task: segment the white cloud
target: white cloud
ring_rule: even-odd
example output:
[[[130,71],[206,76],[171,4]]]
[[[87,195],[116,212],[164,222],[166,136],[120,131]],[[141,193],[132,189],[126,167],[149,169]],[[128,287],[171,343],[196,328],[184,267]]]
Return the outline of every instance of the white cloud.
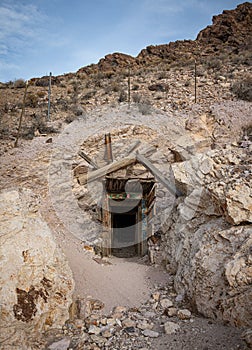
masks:
[[[182,11],[183,11],[184,6],[185,2],[176,1],[178,2],[163,0],[154,0],[156,1],[150,0],[144,0],[143,2],[143,6],[144,10],[152,13],[165,14],[171,14],[178,13]]]
[[[27,39],[36,37],[37,33],[37,29],[46,21],[46,17],[40,13],[37,8],[33,5],[26,5],[9,2],[1,5],[0,8],[0,22],[1,27],[0,38],[1,42],[8,42],[8,40],[17,39]]]

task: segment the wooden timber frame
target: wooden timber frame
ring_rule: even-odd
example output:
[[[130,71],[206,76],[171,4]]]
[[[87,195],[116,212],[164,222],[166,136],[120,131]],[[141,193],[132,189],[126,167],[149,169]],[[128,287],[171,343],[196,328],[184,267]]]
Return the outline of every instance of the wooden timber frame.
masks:
[[[132,254],[142,256],[146,254],[148,250],[147,240],[154,234],[153,218],[155,214],[155,195],[156,183],[154,177],[142,178],[129,178],[125,177],[119,178],[107,175],[103,182],[104,189],[103,194],[103,207],[102,220],[104,229],[103,234],[102,252],[104,256],[114,255],[118,256],[125,257],[125,251],[134,253]],[[125,237],[123,234],[123,227],[117,235],[117,224],[120,220],[123,222],[130,222],[131,226],[125,226],[127,236],[130,237],[125,241],[120,241],[120,234]]]
[[[155,215],[155,202],[156,180],[164,186],[176,197],[183,195],[147,158],[137,152],[135,155],[129,155],[123,159],[112,163],[98,169],[97,165],[83,152],[79,155],[83,158],[95,169],[87,174],[80,174],[78,177],[79,184],[84,185],[91,181],[102,180],[103,186],[101,219],[103,226],[101,249],[103,256],[115,255],[116,251],[121,248],[116,246],[119,240],[119,246],[124,247],[125,242],[121,241],[117,234],[118,222],[121,229],[125,228],[128,234],[131,238],[125,243],[129,246],[133,246],[135,250],[135,255],[144,256],[148,250],[147,240],[154,234],[154,228],[153,219]],[[124,176],[117,174],[123,169],[133,166],[138,163],[143,165],[148,174],[143,176]],[[129,221],[129,227],[124,223]],[[121,230],[123,237],[125,232]],[[141,190],[139,192],[139,185]]]

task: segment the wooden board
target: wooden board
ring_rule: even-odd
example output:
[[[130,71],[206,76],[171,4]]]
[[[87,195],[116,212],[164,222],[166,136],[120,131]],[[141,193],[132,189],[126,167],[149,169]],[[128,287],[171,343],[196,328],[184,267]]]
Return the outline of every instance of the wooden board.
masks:
[[[130,157],[132,158],[126,158],[122,160],[115,162],[112,163],[94,171],[88,173],[87,176],[83,175],[79,176],[78,180],[81,185],[83,185],[87,183],[87,182],[91,182],[101,178],[109,174],[118,170],[119,169],[124,168],[136,162],[136,158],[134,157]]]
[[[176,187],[172,185],[168,179],[164,177],[162,173],[146,158],[142,155],[138,153],[137,152],[136,157],[137,161],[144,165],[155,177],[158,181],[164,185],[171,193],[177,197],[182,196],[182,194]]]

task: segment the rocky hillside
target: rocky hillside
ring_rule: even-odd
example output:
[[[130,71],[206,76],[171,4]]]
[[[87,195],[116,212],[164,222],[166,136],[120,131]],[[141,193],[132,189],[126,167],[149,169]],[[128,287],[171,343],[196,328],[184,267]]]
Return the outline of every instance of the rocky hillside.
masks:
[[[129,100],[128,91],[129,79],[130,75],[130,101],[139,105],[146,114],[152,105],[164,111],[187,111],[199,109],[209,111],[209,106],[217,102],[240,99],[251,101],[251,62],[252,4],[247,2],[230,11],[224,11],[221,15],[213,17],[213,24],[200,32],[196,40],[170,42],[169,44],[148,47],[142,50],[136,58],[120,53],[109,54],[97,63],[80,69],[75,73],[52,77],[51,108],[51,120],[53,124],[48,123],[47,113],[48,103],[48,89],[49,77],[35,78],[30,80],[25,103],[25,111],[22,123],[21,132],[21,138],[32,139],[37,130],[41,133],[58,131],[62,125],[57,122],[68,123],[98,106],[107,104],[114,105]],[[16,81],[1,85],[0,108],[0,131],[2,138],[3,151],[11,147],[16,136],[23,102],[25,82],[21,78]],[[195,94],[195,67],[196,69],[196,97]],[[194,62],[196,58],[196,68]]]

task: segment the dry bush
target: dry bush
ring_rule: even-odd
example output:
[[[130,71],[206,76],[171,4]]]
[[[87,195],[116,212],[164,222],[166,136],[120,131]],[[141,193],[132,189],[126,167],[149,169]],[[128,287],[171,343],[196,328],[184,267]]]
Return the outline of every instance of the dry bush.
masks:
[[[160,80],[168,78],[167,77],[167,72],[166,71],[162,71],[158,73],[157,79]]]
[[[247,66],[251,66],[252,64],[252,53],[249,51],[242,51],[244,52],[239,52],[239,54],[233,55],[231,57],[231,62],[236,65],[238,64],[242,64]]]
[[[18,79],[16,80],[15,80],[13,85],[15,89],[16,88],[24,88],[26,85],[26,83],[24,79]]]
[[[47,93],[44,91],[39,91],[38,90],[37,95],[39,98],[44,98],[45,97]]]
[[[78,105],[74,105],[72,109],[73,112],[75,116],[79,116],[84,115],[84,111],[85,112],[82,106]]]
[[[77,117],[75,116],[77,115],[71,114],[70,114],[65,118],[65,122],[68,124],[72,123]]]
[[[40,78],[36,80],[35,85],[36,86],[44,87],[48,87],[49,85],[49,77],[42,77],[44,78]]]
[[[249,140],[252,141],[252,125],[251,123],[249,124],[245,127],[243,127],[243,135],[247,137],[248,137]]]
[[[138,90],[140,88],[139,84],[133,84],[132,89],[134,91]]]
[[[235,82],[234,82],[232,86],[231,85],[231,90],[235,95],[238,99],[244,100],[247,101],[252,102],[252,76],[248,76],[243,79]]]
[[[132,97],[133,102],[138,103],[140,103],[142,98],[140,94],[138,93],[134,93],[133,92]]]
[[[122,89],[119,95],[118,101],[121,102],[126,102],[128,98],[128,97],[127,93],[123,90]]]
[[[95,96],[95,95],[97,91],[95,90],[89,90],[91,91],[87,91],[83,97],[82,95],[82,100],[86,100],[90,99]]]
[[[138,104],[138,108],[139,112],[143,114],[143,115],[147,115],[152,113],[152,107],[150,101],[148,99],[144,99],[146,100],[143,100],[143,102]]]
[[[104,90],[106,94],[113,92],[119,92],[121,88],[119,83],[118,83],[115,81],[112,82],[107,86],[106,87]]]
[[[26,107],[30,107],[34,108],[37,107],[38,101],[39,100],[38,95],[36,95],[32,93],[28,93],[26,97],[25,104]]]
[[[207,68],[210,68],[215,70],[220,69],[221,69],[223,64],[221,60],[218,58],[211,58],[213,59],[209,58],[211,59],[206,62]]]

